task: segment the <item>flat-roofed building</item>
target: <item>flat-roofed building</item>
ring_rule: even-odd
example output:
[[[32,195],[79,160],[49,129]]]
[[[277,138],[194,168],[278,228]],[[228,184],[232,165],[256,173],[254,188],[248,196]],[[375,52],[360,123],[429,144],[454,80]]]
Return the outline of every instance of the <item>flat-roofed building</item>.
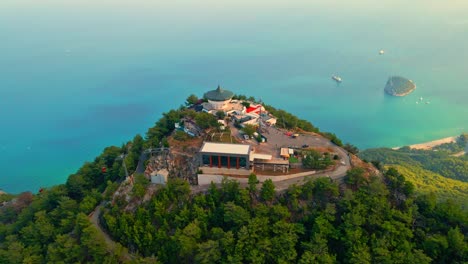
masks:
[[[246,144],[212,143],[214,142],[204,142],[204,143],[199,152],[200,166],[206,166],[218,168],[239,169],[250,169],[250,160],[251,146]]]
[[[168,177],[169,172],[165,169],[164,169],[157,171],[153,171],[150,176],[151,176],[151,183],[155,184],[159,184],[166,185]]]
[[[289,159],[290,155],[289,149],[287,148],[281,148],[280,151],[280,156],[284,158],[285,159]]]

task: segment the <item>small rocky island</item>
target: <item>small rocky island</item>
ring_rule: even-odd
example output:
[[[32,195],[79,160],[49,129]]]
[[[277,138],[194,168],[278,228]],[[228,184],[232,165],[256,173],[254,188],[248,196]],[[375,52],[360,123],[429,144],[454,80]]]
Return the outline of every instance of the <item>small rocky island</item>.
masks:
[[[412,81],[402,77],[398,76],[393,76],[388,79],[388,80],[384,89],[387,94],[394,96],[405,96],[409,94],[416,89],[416,86]]]

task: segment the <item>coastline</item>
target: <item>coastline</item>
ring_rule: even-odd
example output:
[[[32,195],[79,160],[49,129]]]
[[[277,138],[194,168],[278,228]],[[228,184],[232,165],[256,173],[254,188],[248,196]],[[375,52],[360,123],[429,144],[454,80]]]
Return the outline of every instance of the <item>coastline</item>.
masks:
[[[426,142],[415,144],[409,145],[407,146],[411,149],[428,150],[429,150],[436,146],[447,143],[451,143],[456,142],[456,140],[461,136],[457,135],[459,136],[453,136]],[[397,150],[403,147],[394,147],[390,149]]]
[[[414,88],[404,93],[400,94],[396,94],[393,96],[402,97],[408,95],[413,92],[416,88],[416,85]]]
[[[387,92],[387,90],[384,91],[389,95],[394,96],[400,97],[405,96],[406,96],[411,93],[415,90],[416,90],[416,84],[413,83],[414,87],[410,90],[406,92],[399,94],[395,93],[391,93]]]

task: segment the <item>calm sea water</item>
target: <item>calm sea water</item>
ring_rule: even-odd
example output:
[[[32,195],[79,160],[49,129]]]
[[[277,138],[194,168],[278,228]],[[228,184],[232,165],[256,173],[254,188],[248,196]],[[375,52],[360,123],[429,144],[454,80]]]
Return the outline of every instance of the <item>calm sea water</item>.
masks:
[[[405,145],[458,134],[468,130],[468,3],[456,0],[446,2],[427,0],[403,1],[387,0],[378,2],[367,0],[345,1],[211,1],[116,1],[2,0],[0,8],[0,188],[9,192],[18,192],[61,183],[84,162],[92,160],[105,146],[122,144],[138,133],[144,134],[164,112],[179,106],[190,93],[201,95],[219,84],[237,93],[250,95],[309,120],[323,130],[334,132],[341,138],[362,148]],[[389,75],[401,75],[413,80],[417,85],[415,92],[405,98],[395,98],[384,95],[383,89]],[[344,82],[337,86],[330,78],[334,74],[341,76]],[[422,97],[431,104],[416,103]],[[385,49],[385,55],[378,56],[379,49]]]

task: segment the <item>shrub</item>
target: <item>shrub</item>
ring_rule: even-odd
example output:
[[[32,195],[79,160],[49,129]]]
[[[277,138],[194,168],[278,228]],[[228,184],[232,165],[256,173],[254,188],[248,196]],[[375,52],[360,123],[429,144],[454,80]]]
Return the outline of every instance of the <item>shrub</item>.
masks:
[[[190,136],[184,132],[179,130],[175,132],[173,138],[178,141],[184,141],[188,140]]]

